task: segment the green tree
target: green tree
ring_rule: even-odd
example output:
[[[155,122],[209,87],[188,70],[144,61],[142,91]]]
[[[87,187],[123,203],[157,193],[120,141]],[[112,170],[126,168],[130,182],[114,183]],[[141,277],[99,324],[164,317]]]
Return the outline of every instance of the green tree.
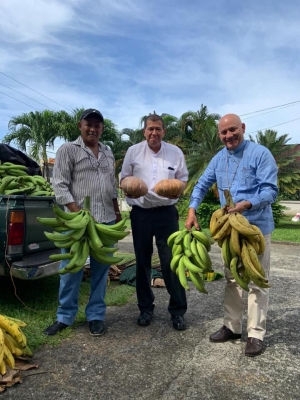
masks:
[[[26,152],[29,156],[39,163],[42,158],[45,169],[46,178],[49,180],[49,171],[47,151],[50,148],[54,149],[54,141],[58,136],[59,128],[63,120],[64,116],[62,112],[56,112],[49,110],[40,111],[25,113],[21,115],[11,118],[8,125],[9,133],[3,137],[3,143],[14,144],[22,151]]]
[[[287,134],[279,136],[277,131],[268,129],[263,132],[258,131],[255,138],[249,134],[249,139],[254,142],[256,142],[268,148],[274,157],[278,167],[278,180],[279,194],[284,197],[285,194],[295,194],[300,188],[300,162],[296,159],[300,157],[300,151],[295,151],[296,145],[291,145],[287,143],[291,140],[290,139]]]

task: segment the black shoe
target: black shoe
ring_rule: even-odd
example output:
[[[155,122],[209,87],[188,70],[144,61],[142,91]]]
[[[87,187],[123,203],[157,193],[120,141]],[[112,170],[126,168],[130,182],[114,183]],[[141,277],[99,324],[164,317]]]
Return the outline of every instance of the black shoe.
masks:
[[[224,325],[223,325],[221,329],[220,329],[216,332],[210,335],[210,341],[215,342],[225,342],[231,340],[236,340],[241,338],[241,334],[238,334],[234,333],[228,328]]]
[[[260,340],[256,338],[250,337],[248,337],[247,342],[245,349],[245,356],[252,357],[254,357],[261,354],[263,350],[263,341]]]
[[[90,334],[93,336],[102,336],[106,331],[106,327],[104,321],[98,320],[91,320],[93,321],[89,321],[89,326]]]
[[[56,321],[53,325],[50,326],[46,329],[43,332],[44,335],[55,335],[61,331],[67,328],[69,325]]]
[[[137,324],[140,326],[146,326],[150,325],[151,321],[151,320],[153,317],[153,312],[151,311],[147,312],[141,312],[137,320]]]
[[[184,319],[184,317],[179,315],[178,315],[170,317],[173,324],[173,328],[177,330],[184,330],[186,329],[186,325]]]

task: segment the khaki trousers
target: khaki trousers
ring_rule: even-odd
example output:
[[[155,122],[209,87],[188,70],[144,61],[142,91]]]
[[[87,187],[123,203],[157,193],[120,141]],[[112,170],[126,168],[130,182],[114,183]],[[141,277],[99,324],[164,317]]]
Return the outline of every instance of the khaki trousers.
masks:
[[[252,281],[249,283],[248,302],[248,308],[247,329],[248,337],[251,337],[263,340],[266,332],[266,324],[268,305],[269,293],[269,289],[263,289],[258,287]],[[242,333],[242,320],[245,304],[245,298],[246,292],[237,285],[229,269],[225,267],[225,277],[227,281],[225,289],[224,310],[224,324],[235,333]],[[265,251],[259,258],[260,262],[265,272],[267,279],[269,275],[270,263],[270,254],[271,234],[264,235],[266,244]]]

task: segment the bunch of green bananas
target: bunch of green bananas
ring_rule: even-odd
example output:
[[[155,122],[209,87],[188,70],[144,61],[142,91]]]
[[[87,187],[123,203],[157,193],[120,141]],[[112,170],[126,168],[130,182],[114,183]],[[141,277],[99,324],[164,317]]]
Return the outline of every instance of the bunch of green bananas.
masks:
[[[99,262],[110,265],[119,263],[123,258],[111,256],[119,249],[113,246],[120,240],[126,237],[130,233],[126,230],[126,219],[123,219],[119,222],[113,225],[107,225],[96,222],[88,209],[82,209],[77,212],[64,212],[58,205],[54,204],[53,207],[55,218],[44,218],[36,217],[40,223],[53,227],[54,232],[44,232],[45,236],[54,243],[56,247],[69,249],[68,253],[50,255],[50,259],[54,261],[69,260],[65,268],[59,271],[60,274],[69,273],[75,273],[83,268],[89,255],[93,256]]]
[[[21,356],[24,357],[32,357],[32,352],[28,346],[26,337],[20,328],[26,326],[26,323],[20,320],[6,316],[0,314],[0,373],[2,376],[6,374],[8,366],[11,370],[15,368],[15,357]]]
[[[263,234],[257,226],[250,224],[248,220],[241,213],[227,213],[226,206],[215,211],[212,215],[210,222],[210,230],[212,237],[218,244],[221,248],[222,256],[225,265],[231,272],[238,285],[248,292],[249,290],[248,284],[251,281],[261,288],[269,288],[270,286],[267,279],[265,277],[265,273],[257,256],[264,252],[265,248],[265,242]]]
[[[167,241],[168,246],[172,248],[172,259],[170,265],[172,271],[177,274],[181,285],[187,290],[189,290],[189,286],[187,280],[187,273],[192,282],[199,291],[207,294],[204,283],[204,274],[208,272],[213,272],[212,267],[212,262],[208,252],[210,251],[212,242],[211,238],[203,232],[197,230],[193,227],[190,231],[185,228],[183,230],[177,231],[170,235]]]
[[[42,177],[38,175],[34,176],[27,175],[27,167],[20,165],[15,164],[8,162],[4,162],[6,163],[0,164],[0,194],[11,195],[19,195],[26,194],[29,196],[54,196],[53,190],[50,184]]]

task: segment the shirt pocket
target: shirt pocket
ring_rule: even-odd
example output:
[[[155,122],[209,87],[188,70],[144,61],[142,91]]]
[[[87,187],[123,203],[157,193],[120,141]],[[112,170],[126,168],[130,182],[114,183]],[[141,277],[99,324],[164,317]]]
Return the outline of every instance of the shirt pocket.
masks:
[[[254,168],[243,168],[240,174],[240,178],[241,184],[247,188],[251,188],[253,191],[253,188],[257,186],[257,180],[255,170]]]
[[[162,179],[173,179],[175,178],[175,174],[177,172],[173,169],[166,168],[162,168],[161,173]]]
[[[218,171],[217,169],[216,173],[216,177],[217,185],[218,189],[225,190],[225,189],[229,189],[229,186],[227,174],[223,171]]]

